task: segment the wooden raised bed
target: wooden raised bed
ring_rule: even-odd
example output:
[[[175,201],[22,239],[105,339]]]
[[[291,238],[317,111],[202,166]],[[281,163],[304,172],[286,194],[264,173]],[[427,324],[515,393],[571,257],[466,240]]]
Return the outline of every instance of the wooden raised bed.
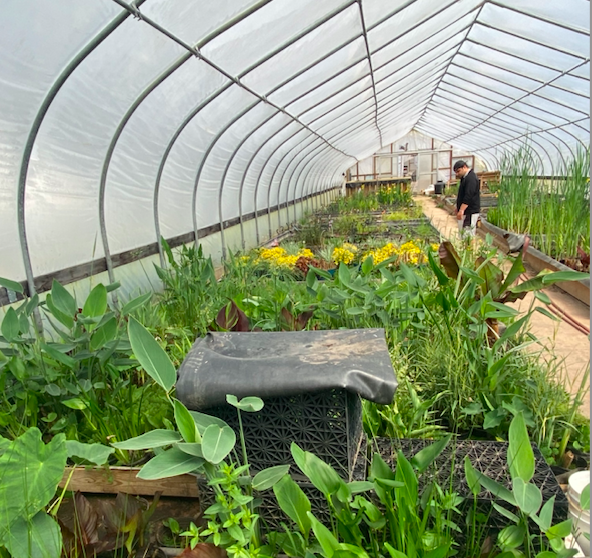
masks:
[[[136,476],[140,469],[131,467],[112,467],[108,469],[95,467],[67,467],[59,485],[62,489],[68,482],[68,490],[99,494],[115,494],[119,492],[132,495],[149,496],[154,496],[156,492],[161,492],[163,496],[193,498],[199,498],[199,493],[196,475],[186,474],[180,476],[150,481],[140,479]]]

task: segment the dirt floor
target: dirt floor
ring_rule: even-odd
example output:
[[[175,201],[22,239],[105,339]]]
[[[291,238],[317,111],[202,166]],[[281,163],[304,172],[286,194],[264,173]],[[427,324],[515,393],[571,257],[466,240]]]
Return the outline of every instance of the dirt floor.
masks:
[[[588,336],[565,320],[555,321],[539,313],[535,313],[536,318],[531,321],[531,331],[545,347],[551,350],[557,358],[560,376],[570,392],[575,395],[580,387],[584,375],[590,364],[590,341]],[[579,301],[556,287],[551,287],[545,291],[554,304],[567,314],[576,322],[590,329],[590,307]],[[437,207],[435,202],[431,197],[419,196],[414,200],[423,206],[424,213],[431,219],[432,223],[444,238],[454,238],[458,233],[456,219],[445,210]],[[588,379],[587,386],[587,391],[580,410],[586,417],[590,418],[590,385]],[[530,293],[522,300],[517,302],[513,305],[519,310],[527,311],[534,300],[534,296]],[[528,272],[528,262],[526,261],[527,274],[534,275]]]

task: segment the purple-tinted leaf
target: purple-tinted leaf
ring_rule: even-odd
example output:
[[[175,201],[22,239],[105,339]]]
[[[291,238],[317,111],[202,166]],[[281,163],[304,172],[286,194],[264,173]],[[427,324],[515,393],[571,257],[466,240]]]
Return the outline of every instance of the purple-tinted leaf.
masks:
[[[438,252],[440,263],[444,268],[448,277],[455,279],[458,277],[459,269],[461,260],[452,244],[448,241],[443,241],[439,247]]]

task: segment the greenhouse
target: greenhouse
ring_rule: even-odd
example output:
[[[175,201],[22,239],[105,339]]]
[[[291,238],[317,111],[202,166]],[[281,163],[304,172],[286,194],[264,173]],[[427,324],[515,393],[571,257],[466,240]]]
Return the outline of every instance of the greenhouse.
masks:
[[[428,0],[4,0],[0,6],[0,523],[0,557],[346,558],[553,557],[589,556],[590,430],[590,1]]]

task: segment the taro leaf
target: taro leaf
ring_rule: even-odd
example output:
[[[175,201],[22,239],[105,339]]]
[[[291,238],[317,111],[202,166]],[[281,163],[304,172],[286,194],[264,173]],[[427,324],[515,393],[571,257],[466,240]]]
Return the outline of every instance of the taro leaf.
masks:
[[[101,444],[95,443],[93,444],[83,443],[73,440],[66,440],[66,446],[68,457],[76,456],[92,463],[98,466],[100,466],[107,462],[109,457],[115,450]]]
[[[6,312],[0,328],[0,330],[5,339],[9,342],[16,340],[18,336],[20,331],[20,327],[19,318],[14,308],[10,307]]]
[[[195,411],[189,411],[198,429],[199,433],[203,435],[203,433],[209,425],[215,424],[221,428],[229,425],[221,419],[216,417]]]
[[[311,504],[307,496],[298,485],[289,475],[286,475],[272,487],[280,508],[298,527],[300,533],[307,537],[311,527],[311,522],[308,513],[311,509]]]
[[[155,448],[173,444],[182,440],[181,435],[175,431],[163,429],[156,429],[141,435],[121,442],[116,442],[112,444],[115,448],[122,450],[142,450]]]
[[[24,289],[21,283],[7,279],[7,278],[0,277],[0,287],[3,287],[9,290],[11,290],[20,294],[24,294]]]
[[[530,443],[523,413],[519,412],[513,418],[509,428],[508,437],[509,443],[507,455],[507,459],[512,479],[519,477],[526,483],[531,479],[534,473],[535,465],[534,453]]]
[[[251,396],[243,398],[239,401],[234,395],[227,395],[226,400],[229,404],[244,412],[257,412],[261,410],[264,406],[264,402],[259,397]]]
[[[33,518],[27,519],[20,517],[12,524],[9,532],[2,542],[13,558],[37,558],[56,557],[61,555],[62,545],[62,536],[58,523],[43,511],[39,511]]]
[[[219,311],[215,321],[219,328],[225,331],[246,332],[250,331],[249,321],[245,313],[239,309],[235,302],[231,300],[228,304]]]
[[[49,503],[55,494],[58,484],[62,479],[67,457],[67,453],[64,434],[59,434],[52,439],[48,445],[44,444],[41,438],[41,433],[36,427],[32,427],[19,437],[4,448],[4,452],[0,457],[0,500],[2,507],[2,514],[0,514],[0,541],[4,538],[5,533],[12,530],[11,523],[18,518],[24,518],[26,523]]]
[[[156,456],[143,466],[136,477],[146,480],[153,480],[172,477],[192,472],[199,468],[204,463],[203,459],[188,454],[174,447]]]
[[[77,312],[78,307],[75,298],[58,282],[54,279],[52,283],[51,295],[53,303],[58,310],[69,317],[73,317]]]
[[[113,317],[93,332],[89,347],[91,351],[96,351],[103,347],[107,343],[115,339],[117,332],[117,320]]]
[[[201,442],[201,438],[194,420],[187,408],[178,400],[174,399],[174,416],[177,427],[185,442],[192,444],[197,442]]]
[[[231,452],[235,445],[236,441],[236,434],[231,428],[226,426],[221,428],[216,425],[210,425],[205,430],[202,437],[202,449],[204,457],[207,461],[213,464],[218,464]]]
[[[147,293],[131,300],[124,305],[120,313],[124,316],[128,315],[144,305],[152,299],[152,293]]]
[[[440,263],[444,268],[448,277],[455,279],[458,277],[461,260],[453,245],[448,241],[443,241],[439,247],[438,252]]]
[[[540,489],[533,484],[524,481],[519,477],[513,479],[512,486],[513,486],[512,491],[518,506],[523,513],[529,516],[536,514],[540,508],[542,503],[542,495]]]
[[[168,356],[149,332],[136,320],[130,316],[128,327],[129,337],[132,349],[137,359],[148,374],[167,392],[171,390],[175,383],[177,375],[174,367]]]
[[[98,284],[93,288],[83,306],[83,314],[87,317],[98,317],[103,315],[107,309],[107,292],[106,287],[102,284]]]
[[[411,464],[421,473],[427,469],[442,452],[451,440],[452,434],[448,434],[448,435],[434,443],[419,451],[411,460]]]
[[[504,280],[503,271],[493,264],[492,262],[480,257],[476,259],[479,276],[485,281],[481,286],[482,294],[484,295],[490,292],[493,299],[495,300],[502,291],[500,290]]]
[[[265,469],[255,475],[252,482],[252,486],[255,490],[262,491],[270,489],[289,472],[290,465],[280,465]]]

